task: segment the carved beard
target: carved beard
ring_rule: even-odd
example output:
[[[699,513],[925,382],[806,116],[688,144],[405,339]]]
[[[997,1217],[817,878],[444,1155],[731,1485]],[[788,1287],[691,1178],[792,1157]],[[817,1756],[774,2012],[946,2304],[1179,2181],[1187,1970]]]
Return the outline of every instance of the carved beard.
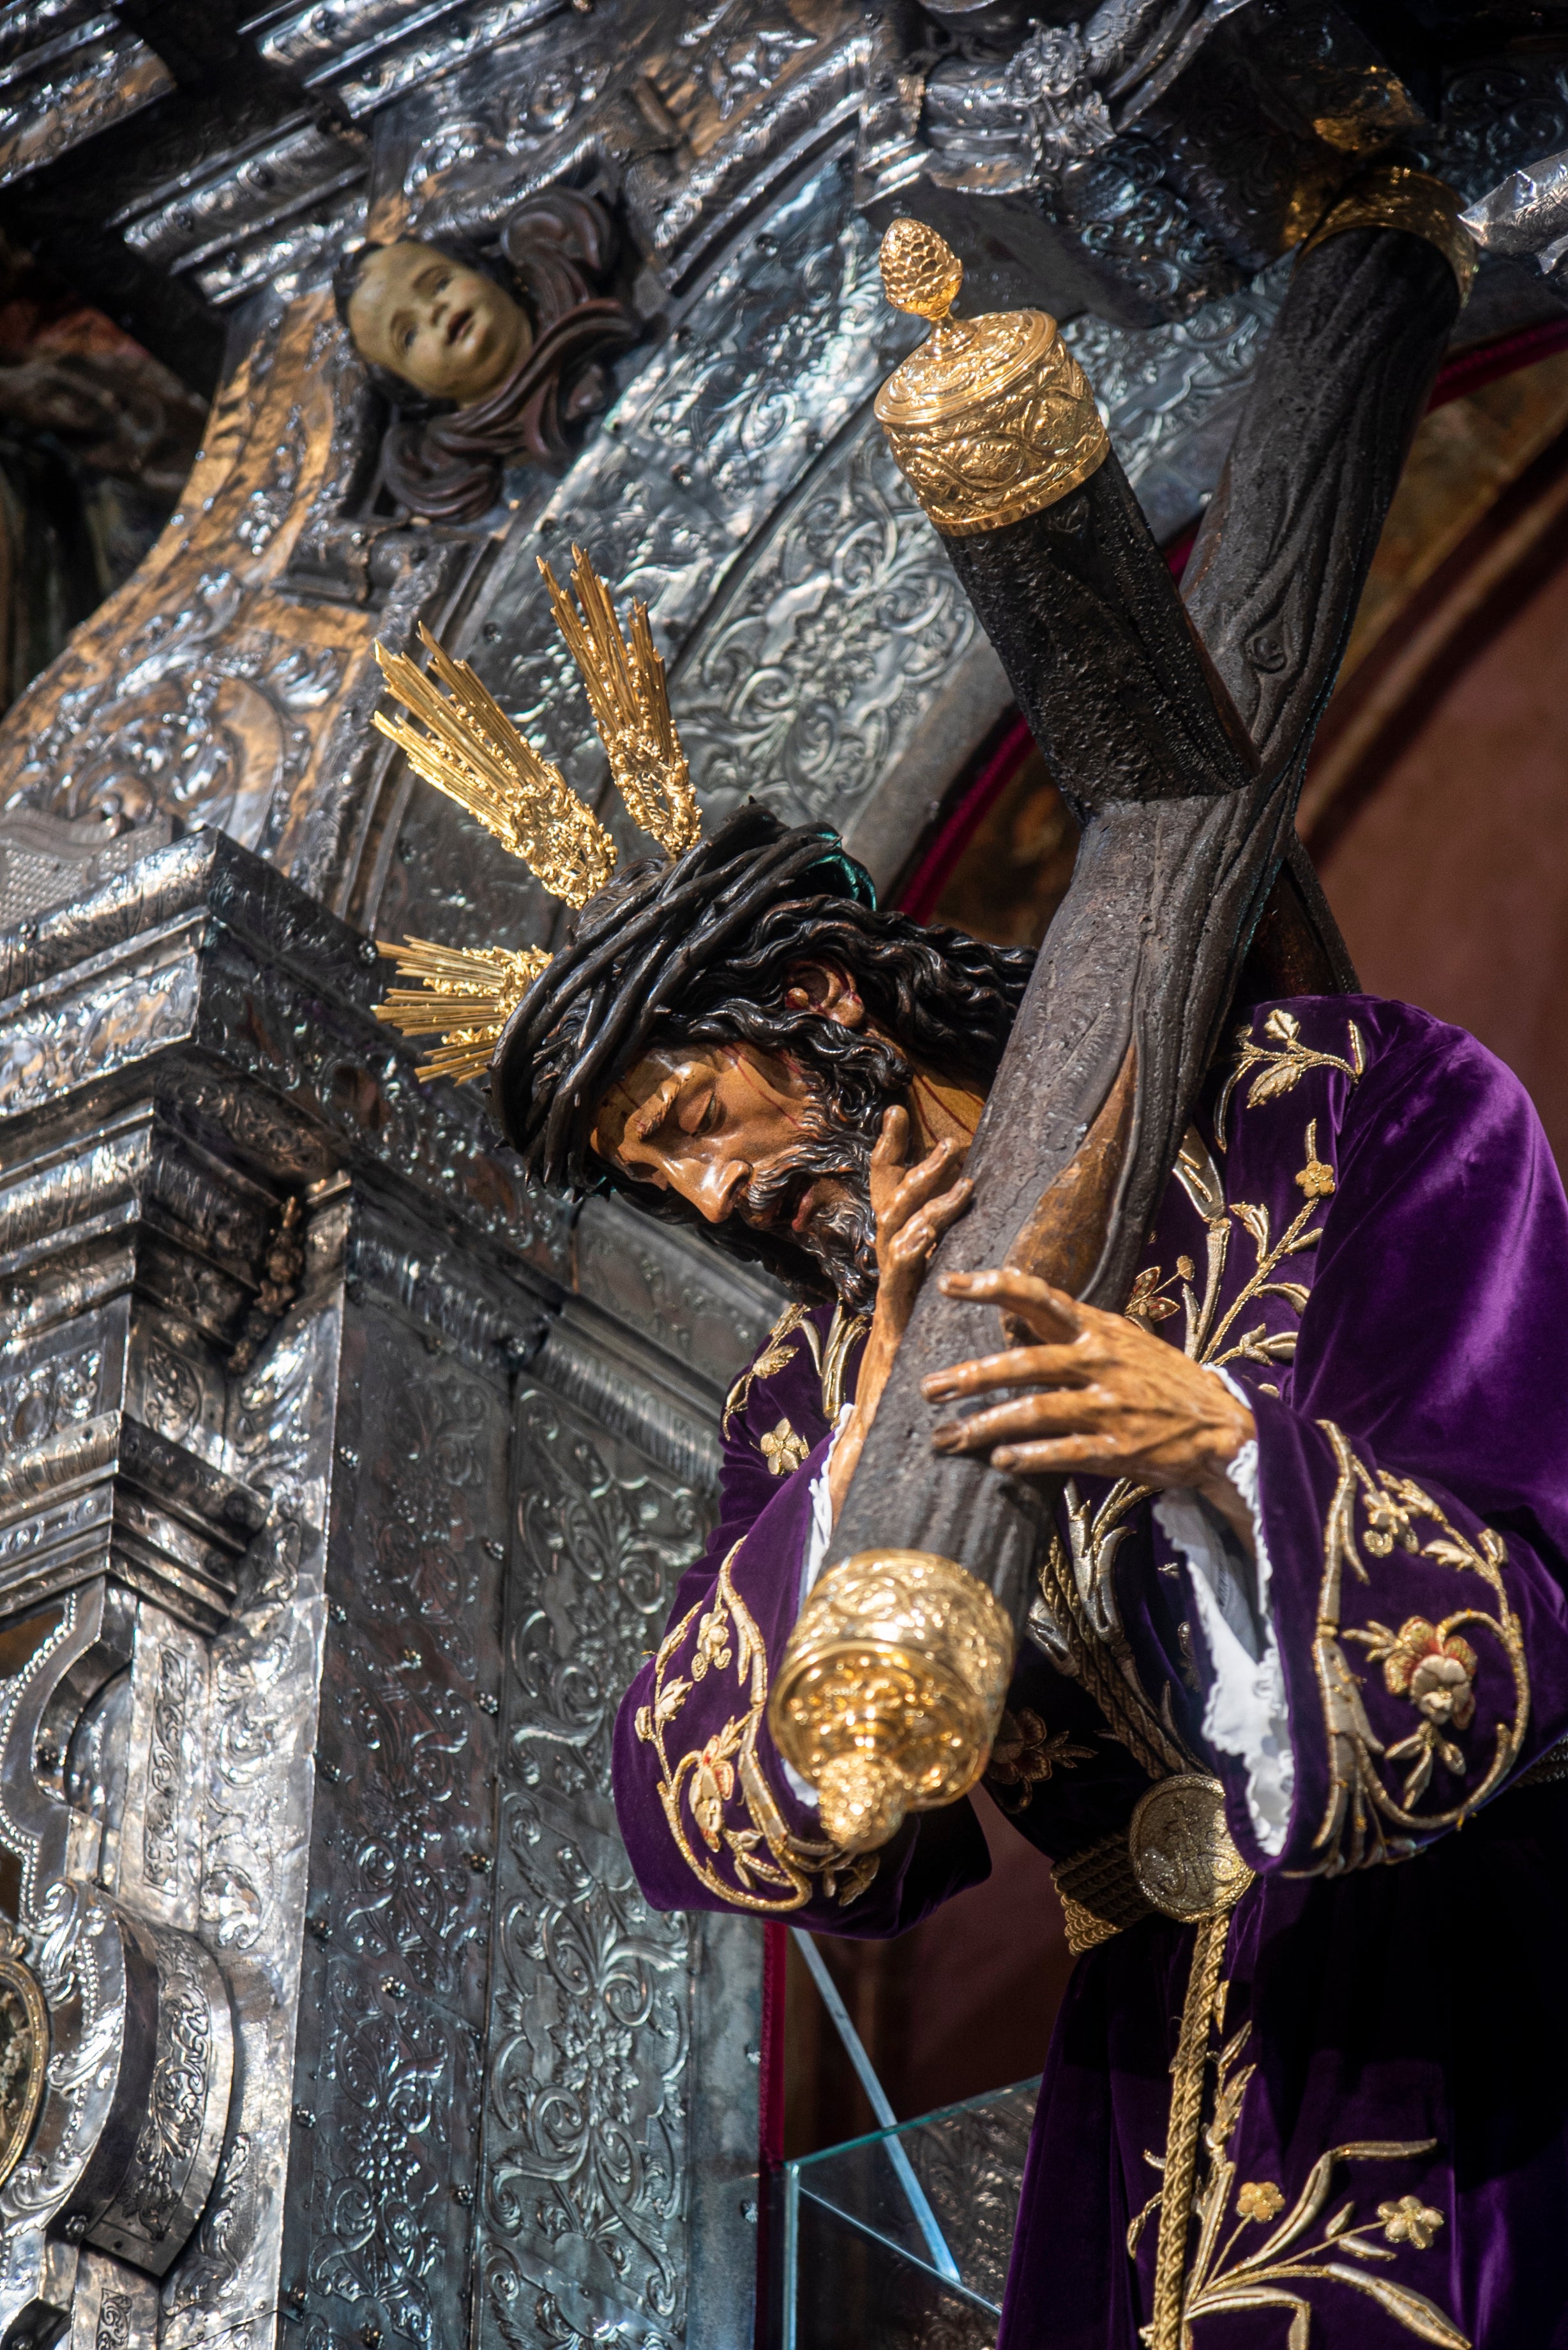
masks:
[[[765,1222],[770,1213],[813,1179],[833,1178],[843,1187],[839,1196],[819,1205],[805,1227],[792,1237],[815,1258],[847,1311],[870,1313],[877,1295],[876,1222],[870,1197],[869,1162],[889,1098],[876,1105],[869,1133],[846,1117],[813,1110],[806,1122],[806,1139],[751,1181],[744,1195],[749,1222]]]

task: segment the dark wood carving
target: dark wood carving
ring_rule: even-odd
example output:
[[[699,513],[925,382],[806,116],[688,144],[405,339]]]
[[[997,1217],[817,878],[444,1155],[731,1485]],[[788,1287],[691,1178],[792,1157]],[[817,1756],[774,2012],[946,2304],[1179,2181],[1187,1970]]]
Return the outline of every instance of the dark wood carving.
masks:
[[[1183,605],[1114,460],[1042,515],[948,545],[1038,741],[1083,816],[1085,830],[1071,889],[1050,931],[971,1154],[977,1204],[940,1246],[938,1271],[983,1268],[1026,1248],[1033,1267],[1100,1305],[1119,1305],[1282,867],[1290,871],[1259,944],[1287,986],[1307,972],[1344,984],[1344,953],[1291,845],[1300,777],[1404,455],[1458,308],[1453,271],[1437,250],[1404,232],[1358,231],[1327,240],[1300,263],[1199,539]],[[933,1457],[919,1381],[929,1370],[995,1346],[994,1317],[945,1299],[931,1283],[918,1306],[838,1523],[833,1555],[901,1544],[959,1558],[1017,1613],[1025,1602],[1045,1505],[1043,1493],[970,1461]]]

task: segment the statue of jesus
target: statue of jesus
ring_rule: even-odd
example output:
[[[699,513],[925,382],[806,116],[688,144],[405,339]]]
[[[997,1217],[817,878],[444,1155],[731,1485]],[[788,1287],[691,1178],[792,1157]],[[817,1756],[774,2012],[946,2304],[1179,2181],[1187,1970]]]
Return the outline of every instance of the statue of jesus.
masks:
[[[925,1369],[926,1446],[1037,1491],[1046,1529],[988,1773],[1012,1825],[1050,1857],[1079,1960],[1054,2033],[1023,2188],[998,2350],[1538,2350],[1568,2335],[1559,2241],[1568,2181],[1568,2008],[1558,1983],[1568,1912],[1568,1205],[1524,1090],[1477,1042],[1420,1011],[1335,986],[1249,988],[1242,972],[1113,1307],[1019,1261],[937,1272],[946,1298],[992,1316],[991,1347]],[[770,1269],[794,1296],[725,1403],[719,1520],[618,1714],[614,1798],[639,1885],[657,1908],[718,1908],[841,1935],[895,1935],[987,1873],[986,1843],[967,1802],[910,1812],[881,1844],[846,1827],[774,1742],[769,1694],[898,1367],[929,1262],[983,1211],[985,1142],[1016,1110],[998,1079],[1034,959],[888,912],[832,833],[787,827],[753,803],[700,840],[644,616],[627,646],[586,562],[556,599],[628,806],[665,852],[616,873],[539,756],[514,842],[539,868],[577,857],[576,915],[553,960],[410,948],[406,962],[455,1036],[446,1066],[491,1073],[495,1112],[538,1180],[613,1191]],[[1349,334],[1353,269],[1384,275],[1362,318],[1355,398],[1396,405],[1385,495],[1458,305],[1453,253],[1408,185],[1336,221],[1339,277],[1303,268],[1280,329],[1323,363],[1270,478],[1283,484],[1256,577],[1277,566],[1271,616],[1227,610],[1205,636],[1240,773],[1267,756],[1271,714],[1298,685],[1316,713],[1338,654],[1312,637],[1321,582],[1287,557],[1292,517],[1336,436],[1334,336]],[[1036,671],[1023,697],[1064,790],[1093,809],[1099,785],[1071,748],[1099,653]],[[1043,632],[1112,525],[1060,501],[1030,627]],[[427,775],[481,801],[430,740],[401,731]],[[1359,579],[1382,515],[1370,492],[1345,577]],[[1246,503],[1242,437],[1220,504]]]

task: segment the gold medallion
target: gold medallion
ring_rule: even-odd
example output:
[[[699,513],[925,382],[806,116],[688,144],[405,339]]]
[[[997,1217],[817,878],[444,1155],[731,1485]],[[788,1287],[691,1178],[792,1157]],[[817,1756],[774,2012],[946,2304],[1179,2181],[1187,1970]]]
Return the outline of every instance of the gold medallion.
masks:
[[[1189,1923],[1226,1913],[1237,1904],[1254,1877],[1234,1845],[1226,1824],[1223,1790],[1217,1779],[1196,1773],[1183,1773],[1158,1782],[1138,1802],[1128,1827],[1128,1848],[1134,1875],[1146,1898],[1164,1915]]]
[[[41,1988],[29,1969],[15,1955],[0,1953],[0,2186],[8,2179],[24,2152],[36,2120],[43,2097],[49,2042],[47,2013]]]

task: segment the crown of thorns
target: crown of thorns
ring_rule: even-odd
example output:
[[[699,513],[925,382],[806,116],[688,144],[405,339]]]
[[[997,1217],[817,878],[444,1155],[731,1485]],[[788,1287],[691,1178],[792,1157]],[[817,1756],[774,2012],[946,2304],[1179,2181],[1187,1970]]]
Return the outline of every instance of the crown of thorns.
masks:
[[[608,593],[583,549],[574,546],[568,594],[540,558],[557,624],[583,679],[614,784],[633,819],[664,853],[617,871],[616,846],[601,822],[498,706],[467,663],[452,660],[421,626],[430,669],[376,647],[388,686],[418,723],[376,712],[372,723],[404,752],[417,773],[457,801],[525,863],[545,889],[578,911],[564,948],[458,949],[419,939],[378,943],[405,984],[391,987],[376,1014],[410,1037],[436,1039],[424,1062],[430,1072],[470,1083],[493,1069],[493,1104],[504,1129],[543,1182],[578,1185],[587,1179],[586,1118],[618,1071],[634,1062],[690,980],[736,945],[762,913],[785,899],[831,896],[876,906],[871,880],[828,830],[786,827],[756,802],[746,802],[705,839],[644,604],[631,604],[629,635],[623,634]],[[547,1089],[535,1087],[535,1065],[553,1040],[557,1071]]]

